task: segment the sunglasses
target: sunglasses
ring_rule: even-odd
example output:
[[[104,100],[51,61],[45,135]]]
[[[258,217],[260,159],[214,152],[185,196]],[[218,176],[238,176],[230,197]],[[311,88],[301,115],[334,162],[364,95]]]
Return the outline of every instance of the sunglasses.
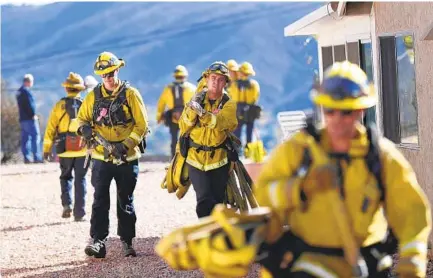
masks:
[[[219,71],[224,74],[227,74],[229,71],[227,67],[223,64],[217,63],[215,63],[211,65],[210,64],[209,71],[213,72],[218,71]]]
[[[360,85],[348,79],[339,77],[334,77],[325,80],[318,88],[321,93],[329,95],[336,100],[340,100],[348,98],[357,98],[362,96],[366,96],[363,89]]]
[[[115,73],[115,71],[113,71],[105,74],[101,74],[102,79],[103,78],[114,77]]]
[[[333,115],[337,112],[338,112],[343,116],[349,116],[353,114],[354,110],[343,110],[331,109],[325,108],[324,109],[323,108],[324,114],[329,115]]]

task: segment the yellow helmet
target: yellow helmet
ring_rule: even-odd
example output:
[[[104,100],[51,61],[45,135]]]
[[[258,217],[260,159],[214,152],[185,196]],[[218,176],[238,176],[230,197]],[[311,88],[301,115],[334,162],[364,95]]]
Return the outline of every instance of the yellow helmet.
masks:
[[[231,81],[230,80],[229,70],[226,64],[221,61],[216,61],[209,66],[206,72],[207,76],[208,75],[211,73],[215,73],[223,75],[226,77],[227,82]],[[206,75],[205,77],[207,77]]]
[[[184,65],[180,65],[176,66],[176,67],[174,71],[174,75],[175,79],[177,77],[186,77],[188,76],[188,72]]]
[[[247,75],[250,75],[255,76],[255,72],[251,63],[247,62],[243,62],[245,63],[242,63],[239,69],[239,71]]]
[[[69,75],[66,80],[62,84],[63,87],[68,88],[79,90],[81,91],[85,89],[86,88],[84,84],[83,78],[78,74],[73,72],[70,72]]]
[[[406,48],[411,49],[413,48],[413,37],[410,35],[406,35],[408,36],[404,36],[403,39],[404,43],[406,47]]]
[[[233,71],[237,71],[239,70],[239,66],[237,62],[233,59],[231,59],[227,61],[227,66],[229,70]]]
[[[100,75],[106,74],[111,72],[125,65],[124,59],[120,59],[110,52],[102,52],[98,57],[95,62],[94,67],[94,73]]]
[[[366,109],[375,105],[377,101],[372,84],[369,83],[367,76],[363,70],[359,66],[348,61],[337,62],[332,65],[325,71],[323,81],[319,84],[315,85],[310,96],[312,100],[315,104],[329,109],[352,110]]]

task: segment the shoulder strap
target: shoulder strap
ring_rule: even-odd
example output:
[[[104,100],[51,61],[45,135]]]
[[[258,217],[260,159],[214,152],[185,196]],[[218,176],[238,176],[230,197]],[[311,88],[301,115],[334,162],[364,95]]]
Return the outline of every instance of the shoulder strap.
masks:
[[[226,103],[230,100],[230,97],[225,93],[223,93],[223,96],[218,108],[221,109],[223,108]]]
[[[102,84],[100,83],[98,83],[98,85],[94,87],[93,92],[94,90],[95,101],[100,99],[101,97],[102,99],[102,94],[101,90]]]
[[[320,142],[320,134],[317,129],[315,125],[314,124],[314,116],[312,115],[308,115],[306,119],[306,124],[305,131],[314,138],[316,142]]]
[[[379,141],[377,128],[374,124],[370,124],[367,128],[367,136],[369,143],[368,152],[365,158],[366,164],[368,169],[375,177],[377,181],[377,186],[380,191],[381,195],[381,201],[383,201],[385,197],[385,188],[381,173],[382,167],[380,156]]]
[[[67,113],[67,109],[66,107],[67,101],[67,97],[65,97],[61,98],[61,102],[63,99],[65,102],[65,111],[59,119],[56,129],[56,133],[59,134],[58,128],[61,122],[61,121]]]
[[[67,97],[64,97],[60,99],[65,101],[65,111],[61,117],[60,116],[59,123],[61,122],[61,121],[67,113],[67,107],[66,109],[67,101]]]
[[[129,114],[130,114],[133,121],[134,121],[134,119],[131,108],[127,100],[126,96],[126,92],[129,87],[130,87],[130,83],[127,81],[122,81],[122,86],[119,90],[119,94],[118,97],[122,100],[120,101],[125,102],[126,107],[128,108]]]
[[[173,84],[170,84],[171,89],[174,103],[174,107],[182,107],[184,106],[183,91],[183,86],[179,85],[181,84],[171,83]],[[176,96],[176,88],[178,91],[178,96]]]

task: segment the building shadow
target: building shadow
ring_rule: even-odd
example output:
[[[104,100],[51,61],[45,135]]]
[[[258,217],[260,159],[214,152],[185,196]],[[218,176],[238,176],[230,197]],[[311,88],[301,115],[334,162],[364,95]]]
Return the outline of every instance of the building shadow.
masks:
[[[49,223],[34,225],[19,226],[15,227],[10,227],[4,228],[0,230],[2,232],[12,232],[28,230],[35,228],[41,227],[54,226],[60,225],[71,224],[71,222],[63,221],[65,222],[59,222]]]

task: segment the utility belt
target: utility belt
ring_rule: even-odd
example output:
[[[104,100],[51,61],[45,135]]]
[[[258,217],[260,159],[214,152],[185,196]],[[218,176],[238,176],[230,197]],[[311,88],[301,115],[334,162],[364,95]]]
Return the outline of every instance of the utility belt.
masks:
[[[84,146],[84,141],[82,137],[73,132],[61,132],[63,133],[58,133],[55,141],[56,153],[59,154],[70,151],[79,151],[83,150]]]
[[[254,104],[250,104],[243,102],[238,102],[237,105],[237,112],[236,110],[238,120],[243,121],[249,123],[254,122],[254,120],[258,119],[261,117],[261,113],[262,109],[260,106]]]
[[[188,152],[191,147],[195,148],[197,153],[201,151],[211,152],[211,157],[212,159],[217,149],[225,149],[227,152],[227,157],[229,161],[235,162],[239,160],[238,150],[235,146],[235,144],[229,135],[224,142],[219,145],[215,146],[209,146],[201,145],[196,143],[190,138],[189,134],[184,134],[179,138],[180,152],[183,157],[187,159]]]
[[[184,108],[183,106],[178,106],[180,107],[175,107],[171,109],[166,111],[163,115],[164,119],[164,124],[167,126],[171,126],[169,125],[173,124],[173,118],[177,121],[179,120]]]
[[[190,147],[191,147],[195,148],[197,153],[201,152],[199,151],[211,152],[211,153],[210,157],[213,158],[216,150],[219,149],[225,149],[225,142],[222,143],[222,144],[215,146],[210,146],[200,145],[196,143],[191,139],[189,139],[189,141]]]
[[[315,253],[330,256],[340,257],[344,258],[344,252],[342,248],[333,248],[312,246],[308,244],[300,238],[295,235],[290,231],[286,231],[278,241],[272,244],[265,243],[260,246],[257,262],[264,266],[273,276],[274,278],[281,277],[291,277],[291,268],[299,257],[304,253]],[[369,246],[360,248],[360,252],[366,263],[368,271],[368,276],[372,276],[380,272],[381,274],[389,270],[393,263],[389,264],[389,263],[395,250],[393,245],[389,244],[388,235],[385,240],[371,245]],[[286,259],[291,257],[291,260]]]

